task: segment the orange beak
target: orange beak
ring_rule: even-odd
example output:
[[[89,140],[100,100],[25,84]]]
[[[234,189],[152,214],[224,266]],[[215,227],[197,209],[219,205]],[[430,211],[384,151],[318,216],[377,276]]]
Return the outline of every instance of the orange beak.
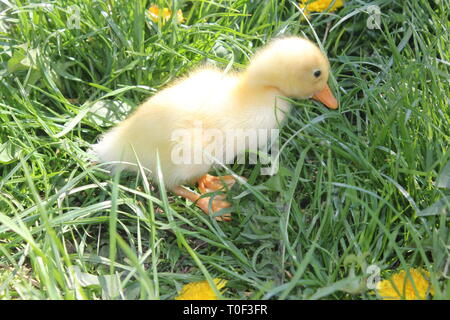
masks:
[[[325,88],[319,92],[313,95],[312,99],[313,99],[322,103],[326,106],[331,109],[337,109],[338,107],[338,102],[332,93],[327,83],[325,87]]]

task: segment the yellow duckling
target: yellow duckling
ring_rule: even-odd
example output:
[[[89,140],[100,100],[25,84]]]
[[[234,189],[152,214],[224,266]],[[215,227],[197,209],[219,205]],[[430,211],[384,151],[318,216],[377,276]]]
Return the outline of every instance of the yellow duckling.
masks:
[[[121,167],[130,170],[137,170],[137,160],[152,172],[155,179],[157,157],[159,156],[163,180],[167,189],[196,203],[205,213],[209,213],[208,207],[210,199],[213,213],[231,205],[222,198],[213,198],[205,197],[200,199],[200,195],[181,186],[198,182],[199,189],[202,194],[222,189],[226,183],[229,187],[237,180],[232,176],[217,177],[207,174],[214,164],[213,160],[207,161],[202,155],[207,145],[215,158],[229,160],[245,153],[245,147],[234,147],[224,155],[223,141],[215,141],[205,135],[199,134],[199,128],[216,132],[243,129],[248,130],[275,129],[289,111],[290,105],[283,97],[302,99],[312,98],[322,102],[331,109],[337,109],[338,103],[327,84],[329,73],[329,62],[317,46],[309,40],[298,37],[288,37],[274,40],[255,54],[246,70],[242,72],[224,74],[221,70],[211,67],[205,67],[198,69],[159,92],[139,106],[133,114],[102,136],[99,142],[91,147],[99,162],[122,161]],[[190,136],[181,145],[188,148],[184,155],[191,161],[180,161],[177,149],[184,134]],[[230,220],[229,215],[225,215],[217,219]],[[258,142],[259,148],[267,141]],[[192,161],[195,157],[203,161]]]

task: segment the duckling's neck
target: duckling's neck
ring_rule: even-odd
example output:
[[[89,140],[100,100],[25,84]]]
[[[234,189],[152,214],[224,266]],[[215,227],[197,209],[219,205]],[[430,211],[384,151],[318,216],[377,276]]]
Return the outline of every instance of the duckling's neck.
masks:
[[[243,98],[247,97],[252,94],[256,95],[260,95],[262,93],[271,93],[283,96],[283,93],[277,87],[270,85],[266,83],[260,79],[255,79],[255,76],[250,76],[248,72],[244,71],[238,75],[238,83],[237,87],[238,93],[242,93]]]
[[[236,102],[233,106],[234,110],[234,114],[245,119],[251,120],[256,128],[276,128],[290,110],[290,103],[283,98],[287,96],[283,92],[274,86],[267,85],[259,81],[253,81],[246,73],[238,74],[237,82],[233,94]]]
[[[290,104],[286,100],[282,99],[288,96],[275,86],[267,84],[259,79],[253,79],[248,73],[244,72],[239,74],[237,84],[235,88],[235,97],[242,103],[238,104],[251,108],[273,109],[275,107],[285,112],[289,111]]]

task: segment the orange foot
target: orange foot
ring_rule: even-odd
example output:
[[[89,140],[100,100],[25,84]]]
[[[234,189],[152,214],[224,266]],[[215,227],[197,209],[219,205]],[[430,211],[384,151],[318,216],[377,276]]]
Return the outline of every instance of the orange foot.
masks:
[[[222,209],[227,208],[231,206],[230,202],[224,201],[226,195],[215,195],[212,200],[211,197],[201,197],[196,193],[186,189],[182,186],[178,186],[171,189],[176,194],[192,201],[207,214],[210,214],[209,205],[211,201],[211,212],[216,213]],[[231,188],[237,180],[232,176],[227,176],[217,177],[207,174],[206,174],[197,181],[201,195],[221,190],[226,187]],[[231,213],[226,213],[222,215],[214,218],[218,221],[231,221]]]
[[[199,189],[202,194],[208,193],[216,191],[221,190],[226,186],[230,188],[235,184],[236,180],[233,176],[230,175],[217,177],[207,174],[203,176],[197,181]]]
[[[206,174],[197,181],[199,190],[203,194],[223,190],[225,187],[230,188],[236,183],[236,178],[230,175],[217,177],[212,175]],[[216,195],[212,200],[212,204],[211,208],[213,213],[215,213],[224,208],[227,208],[231,206],[230,202],[224,201],[226,195]],[[197,202],[198,206],[208,215],[209,211],[208,204],[209,206],[210,197],[206,197],[201,199]],[[231,221],[231,213],[226,213],[221,216],[216,217],[216,220],[221,221]],[[245,178],[242,179],[246,180]]]
[[[211,200],[211,197],[207,197],[201,198],[196,202],[197,206],[201,208],[206,214],[209,214],[209,204],[211,201],[211,209],[212,213],[216,213],[220,211],[222,209],[230,207],[231,205],[228,201],[219,200],[224,198],[223,197],[218,195]],[[231,221],[231,215],[230,213],[226,213],[220,216],[216,216],[215,219],[218,221]],[[218,196],[220,199],[216,199]]]

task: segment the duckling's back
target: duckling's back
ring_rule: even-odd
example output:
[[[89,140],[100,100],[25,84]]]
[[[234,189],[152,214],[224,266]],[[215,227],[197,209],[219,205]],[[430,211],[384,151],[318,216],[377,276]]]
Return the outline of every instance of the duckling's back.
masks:
[[[221,110],[227,107],[227,102],[230,102],[230,91],[237,85],[237,77],[233,74],[224,74],[222,70],[209,67],[196,70],[187,77],[177,81],[171,86],[161,91],[153,97],[151,102],[157,104],[163,104],[169,108],[173,108],[180,111],[195,112],[206,110],[213,113]]]

